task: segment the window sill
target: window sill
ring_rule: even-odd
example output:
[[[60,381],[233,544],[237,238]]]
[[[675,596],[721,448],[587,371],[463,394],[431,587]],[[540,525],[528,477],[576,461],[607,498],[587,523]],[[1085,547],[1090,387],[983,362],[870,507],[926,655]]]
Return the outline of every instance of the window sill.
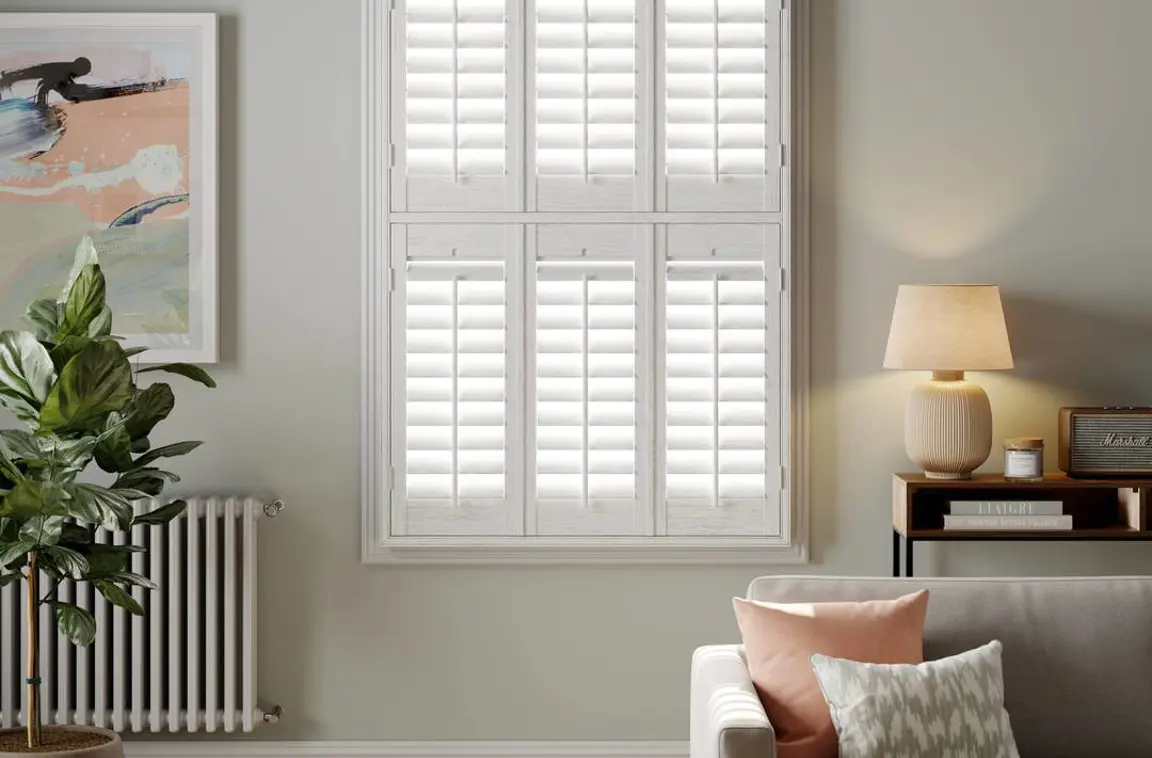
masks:
[[[704,565],[732,565],[749,564],[804,565],[809,561],[807,546],[797,539],[776,538],[598,537],[523,537],[462,539],[458,537],[392,537],[377,543],[364,544],[363,562],[408,565],[587,565],[660,565],[681,564]]]

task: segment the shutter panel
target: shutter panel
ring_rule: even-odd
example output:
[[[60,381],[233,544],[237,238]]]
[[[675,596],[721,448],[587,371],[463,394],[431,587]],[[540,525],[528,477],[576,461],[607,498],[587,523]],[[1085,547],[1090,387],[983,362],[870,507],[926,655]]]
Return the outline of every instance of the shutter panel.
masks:
[[[515,533],[519,519],[511,510],[507,477],[507,336],[508,315],[504,257],[508,233],[502,225],[452,226],[395,226],[393,245],[395,285],[393,323],[404,325],[395,331],[397,386],[402,394],[394,402],[394,448],[403,456],[395,465],[395,487],[403,506],[393,509],[392,533],[412,535],[502,535]]]
[[[508,49],[514,18],[505,4],[515,0],[401,0],[395,19],[393,71],[393,138],[394,160],[393,209],[412,211],[460,210],[514,210],[519,209],[512,157],[519,140],[514,109],[517,76]]]
[[[641,229],[627,225],[544,225],[537,227],[535,299],[536,348],[535,353],[535,488],[528,492],[536,501],[538,535],[641,535],[653,533],[651,508],[641,505],[638,463],[651,461],[651,454],[639,454],[646,441],[639,439],[637,417],[648,386],[638,381],[637,368],[643,348],[638,342],[637,258]]]
[[[737,225],[715,226],[669,226],[666,271],[666,438],[666,476],[667,534],[677,536],[756,535],[777,536],[780,532],[780,441],[781,435],[778,393],[781,366],[778,273],[780,234],[777,225]]]
[[[665,0],[664,164],[664,210],[675,211],[777,211],[781,209],[782,104],[782,29],[780,0]]]
[[[534,78],[532,109],[528,120],[534,129],[535,209],[544,211],[601,210],[641,210],[647,207],[646,198],[650,169],[637,141],[647,133],[649,102],[647,87],[648,56],[638,56],[641,32],[637,22],[637,0],[536,0],[534,17],[530,20],[529,37],[535,41],[529,66]],[[638,0],[646,8],[648,0]]]

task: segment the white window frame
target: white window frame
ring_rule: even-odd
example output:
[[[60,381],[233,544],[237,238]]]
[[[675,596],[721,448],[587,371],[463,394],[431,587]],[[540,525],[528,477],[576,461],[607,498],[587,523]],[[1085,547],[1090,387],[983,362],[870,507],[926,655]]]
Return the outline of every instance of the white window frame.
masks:
[[[790,183],[782,213],[720,212],[390,212],[389,97],[391,13],[393,0],[362,0],[363,111],[362,116],[362,369],[361,444],[362,560],[368,563],[421,564],[801,564],[809,562],[808,454],[809,448],[809,285],[808,110],[809,0],[782,0],[790,19],[790,68],[785,80],[792,96],[785,101],[787,140],[783,180]],[[469,537],[398,537],[389,535],[391,472],[391,296],[390,223],[436,223],[447,218],[455,222],[487,222],[525,224],[570,223],[653,223],[659,236],[662,225],[676,223],[760,223],[785,220],[781,256],[782,337],[786,342],[782,357],[780,401],[783,424],[781,526],[780,537]],[[649,65],[661,66],[660,52]]]

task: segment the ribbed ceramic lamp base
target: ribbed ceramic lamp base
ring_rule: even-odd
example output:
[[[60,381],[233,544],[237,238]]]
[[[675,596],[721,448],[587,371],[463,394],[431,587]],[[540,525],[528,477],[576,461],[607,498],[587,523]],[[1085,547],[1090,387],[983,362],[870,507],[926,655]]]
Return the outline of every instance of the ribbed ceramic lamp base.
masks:
[[[988,397],[981,387],[964,379],[963,372],[934,372],[933,379],[918,386],[909,399],[905,423],[907,455],[925,470],[926,477],[942,479],[966,479],[990,456],[992,437],[992,416]]]

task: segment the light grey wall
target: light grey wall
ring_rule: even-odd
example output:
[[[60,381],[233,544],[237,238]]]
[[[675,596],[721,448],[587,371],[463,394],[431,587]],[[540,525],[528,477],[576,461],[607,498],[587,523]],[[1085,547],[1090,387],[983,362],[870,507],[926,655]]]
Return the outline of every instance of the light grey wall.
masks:
[[[222,25],[223,361],[215,393],[187,388],[168,431],[209,442],[181,467],[190,488],[274,491],[290,504],[283,518],[265,525],[261,551],[260,692],[288,708],[285,722],[260,734],[269,739],[678,739],[686,737],[687,660],[694,645],[736,637],[728,600],[757,572],[752,568],[391,568],[358,563],[359,201],[359,0],[21,0],[0,0],[1,10],[216,10]],[[1152,68],[1152,3],[1132,0],[1031,0],[816,0],[814,25],[813,540],[816,573],[882,574],[890,570],[889,471],[909,468],[902,451],[902,406],[916,375],[879,371],[894,292],[899,282],[993,282],[1002,285],[1019,368],[1010,374],[981,376],[997,413],[996,437],[1041,433],[1054,447],[1056,408],[1063,403],[1152,403],[1152,212],[1152,97],[1146,75]],[[964,545],[923,554],[921,570],[955,574],[1051,574],[1152,571],[1152,548],[1138,545]]]

